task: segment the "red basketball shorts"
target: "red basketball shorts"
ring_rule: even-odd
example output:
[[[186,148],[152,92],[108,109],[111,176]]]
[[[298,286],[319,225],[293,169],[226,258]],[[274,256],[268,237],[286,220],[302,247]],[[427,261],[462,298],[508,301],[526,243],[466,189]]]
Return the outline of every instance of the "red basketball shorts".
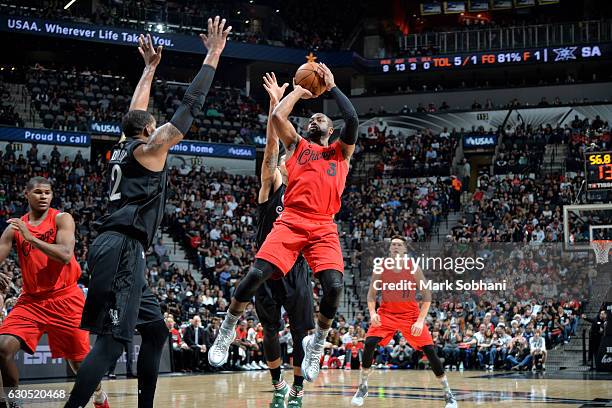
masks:
[[[29,354],[33,354],[42,335],[47,332],[52,358],[63,358],[75,361],[82,361],[90,351],[89,332],[79,329],[85,299],[82,290],[75,285],[60,290],[44,298],[40,298],[29,296],[20,296],[15,306],[11,311],[0,328],[0,335],[12,335],[18,337],[25,345]]]
[[[384,313],[379,313],[381,321],[381,325],[377,327],[371,325],[365,337],[378,337],[382,338],[379,344],[385,347],[399,330],[408,343],[413,349],[420,350],[425,346],[429,345],[433,345],[433,340],[429,331],[427,324],[424,324],[420,336],[412,336],[411,331],[412,325],[416,322],[417,316],[401,314]]]
[[[301,252],[315,274],[327,269],[332,269],[344,272],[344,264],[337,227],[333,220],[332,216],[316,216],[296,212],[285,208],[274,223],[272,230],[259,250],[256,257],[267,261],[275,265],[285,276],[294,265]]]

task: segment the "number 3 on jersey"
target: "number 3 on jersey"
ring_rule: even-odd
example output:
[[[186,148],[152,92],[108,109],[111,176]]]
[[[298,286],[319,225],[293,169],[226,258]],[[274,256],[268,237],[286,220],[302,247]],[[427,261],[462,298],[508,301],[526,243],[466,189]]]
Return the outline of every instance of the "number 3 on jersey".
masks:
[[[329,169],[327,170],[327,174],[332,177],[336,175],[337,171],[336,167],[336,163],[332,162],[329,162]]]
[[[120,183],[121,182],[122,172],[120,165],[116,164],[112,167],[111,176],[111,186],[112,186],[110,194],[110,201],[113,201],[121,199],[121,194],[122,193],[118,192]]]

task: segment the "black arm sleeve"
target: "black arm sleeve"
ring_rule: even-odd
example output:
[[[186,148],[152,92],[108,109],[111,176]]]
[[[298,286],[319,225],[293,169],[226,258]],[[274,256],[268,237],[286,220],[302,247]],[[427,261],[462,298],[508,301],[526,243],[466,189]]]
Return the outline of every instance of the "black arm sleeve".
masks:
[[[210,89],[216,69],[209,65],[202,65],[202,67],[187,89],[182,101],[170,121],[184,136],[187,133],[193,121],[194,117],[198,116],[203,106],[205,98]]]
[[[340,138],[345,144],[354,145],[357,141],[359,121],[355,108],[343,92],[336,86],[330,91],[337,103],[343,117],[345,123],[341,130]]]

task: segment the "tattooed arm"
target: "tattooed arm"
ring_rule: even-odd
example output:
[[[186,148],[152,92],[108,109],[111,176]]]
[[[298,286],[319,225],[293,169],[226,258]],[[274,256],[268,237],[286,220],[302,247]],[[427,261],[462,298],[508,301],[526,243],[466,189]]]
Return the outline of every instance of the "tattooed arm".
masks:
[[[208,35],[201,34],[201,38],[207,51],[202,67],[188,87],[181,103],[168,123],[156,129],[154,133],[148,138],[147,142],[134,150],[134,155],[137,161],[146,168],[152,171],[161,171],[165,166],[165,161],[170,149],[181,141],[191,126],[194,118],[199,115],[204,103],[207,94],[210,89],[221,53],[225,47],[228,35],[231,30],[231,26],[225,28],[225,19],[221,20],[218,16],[213,19],[208,19]]]
[[[175,145],[182,141],[184,136],[182,132],[169,122],[156,129],[154,133],[149,137],[146,143],[139,146],[134,150],[134,156],[139,163],[149,170],[154,171],[159,171],[163,170],[169,150]]]

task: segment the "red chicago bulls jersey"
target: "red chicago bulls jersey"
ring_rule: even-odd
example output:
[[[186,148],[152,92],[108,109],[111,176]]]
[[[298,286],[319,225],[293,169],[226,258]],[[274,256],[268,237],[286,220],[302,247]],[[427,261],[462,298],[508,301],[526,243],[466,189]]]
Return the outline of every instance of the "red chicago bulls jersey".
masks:
[[[18,231],[15,231],[16,248],[18,253],[23,282],[22,294],[39,296],[52,293],[52,292],[75,284],[82,273],[74,255],[68,265],[50,258],[37,248],[33,248],[30,243],[25,241]],[[57,231],[56,217],[61,211],[49,208],[47,215],[39,225],[33,226],[29,224],[29,213],[20,218],[25,222],[31,233],[39,239],[50,244],[55,243]]]
[[[374,275],[373,279],[380,280],[375,288],[380,289],[382,296],[379,313],[419,315],[420,311],[416,298],[418,287],[415,277],[411,272],[412,268],[412,264],[409,260],[409,267],[398,271],[391,269],[385,269],[381,275]],[[408,281],[413,283],[412,290],[408,285]],[[390,287],[389,284],[396,285]]]
[[[348,163],[344,158],[338,141],[333,143],[329,146],[325,147],[301,138],[293,154],[286,163],[288,174],[288,182],[284,200],[285,208],[296,210],[302,213],[317,215],[334,215],[339,211],[341,204],[341,198],[345,185],[348,170]]]

